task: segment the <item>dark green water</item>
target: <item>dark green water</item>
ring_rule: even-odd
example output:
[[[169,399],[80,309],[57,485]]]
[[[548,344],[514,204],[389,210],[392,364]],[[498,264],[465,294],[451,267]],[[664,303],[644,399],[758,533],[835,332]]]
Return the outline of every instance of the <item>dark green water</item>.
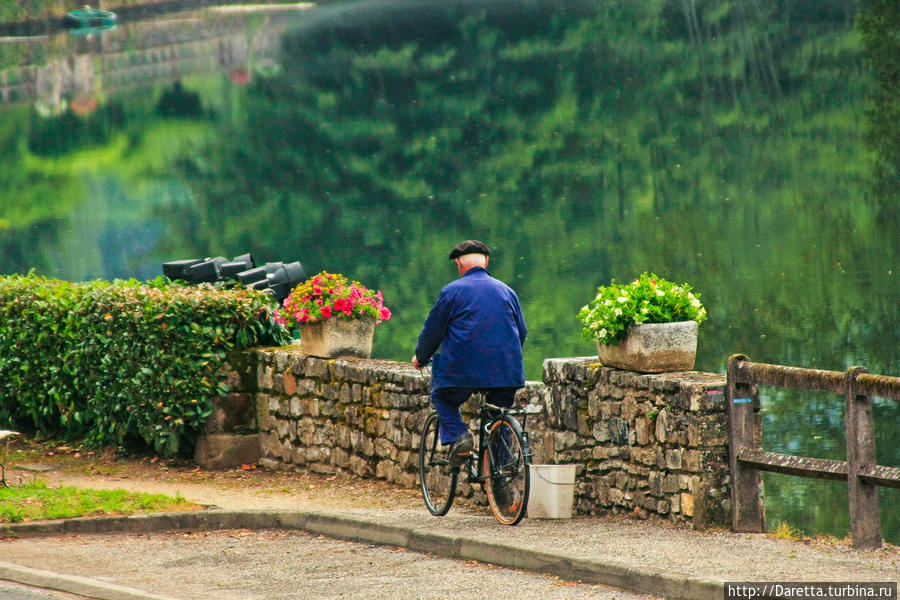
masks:
[[[900,375],[900,240],[898,95],[881,86],[897,68],[897,56],[876,26],[856,25],[857,3],[845,1],[520,2],[334,3],[304,11],[169,14],[120,26],[99,36],[50,35],[47,39],[3,42],[0,52],[0,273],[29,271],[66,279],[155,277],[165,260],[252,252],[259,261],[300,260],[309,272],[336,270],[381,290],[395,317],[376,331],[375,356],[408,361],[422,321],[439,289],[456,274],[446,255],[459,240],[478,237],[492,246],[491,271],[518,290],[530,330],[526,351],[527,375],[538,380],[543,358],[595,354],[574,317],[600,284],[631,278],[645,270],[694,285],[711,316],[701,328],[697,369],[723,373],[728,355],[741,352],[760,362],[839,370],[859,364],[878,374]],[[843,459],[842,399],[765,391],[765,449]],[[847,532],[846,486],[767,475],[768,522],[787,520],[807,532]],[[900,406],[879,398],[875,409],[879,463],[900,467]],[[883,493],[882,511],[886,538],[900,543],[900,493]],[[874,22],[892,27],[889,1]]]

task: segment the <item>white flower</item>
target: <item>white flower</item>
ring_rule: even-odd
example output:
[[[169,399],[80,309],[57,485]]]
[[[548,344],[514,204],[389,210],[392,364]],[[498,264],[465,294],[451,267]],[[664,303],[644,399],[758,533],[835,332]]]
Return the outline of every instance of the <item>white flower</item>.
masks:
[[[607,335],[607,329],[604,328],[599,331],[599,334],[601,338],[605,338]]]
[[[622,310],[619,308],[617,308],[614,312],[615,316],[621,316],[622,314]]]
[[[657,289],[656,292],[656,296],[661,297],[665,296],[665,293],[661,290]]]
[[[628,299],[625,295],[618,297],[617,300],[619,303],[623,303],[627,302]]]

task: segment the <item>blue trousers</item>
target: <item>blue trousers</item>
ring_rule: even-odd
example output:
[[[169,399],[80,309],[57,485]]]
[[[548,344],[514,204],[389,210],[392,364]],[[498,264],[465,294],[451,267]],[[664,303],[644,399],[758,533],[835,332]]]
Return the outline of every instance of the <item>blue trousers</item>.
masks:
[[[462,418],[460,412],[461,405],[465,403],[471,395],[479,390],[479,388],[461,387],[446,387],[431,390],[431,402],[438,414],[440,427],[440,440],[442,445],[453,443],[460,437],[469,431]],[[513,405],[517,387],[503,387],[501,388],[489,388],[483,389],[488,403],[503,407],[509,407]]]

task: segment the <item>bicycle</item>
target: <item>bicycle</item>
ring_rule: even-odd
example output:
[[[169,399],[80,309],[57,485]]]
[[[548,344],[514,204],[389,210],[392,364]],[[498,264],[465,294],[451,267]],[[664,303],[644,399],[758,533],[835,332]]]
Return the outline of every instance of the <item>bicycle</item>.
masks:
[[[448,452],[451,445],[441,447],[439,436],[439,424],[437,412],[431,412],[423,426],[419,452],[420,483],[424,501],[432,515],[443,516],[448,512],[453,502],[461,468],[467,474],[470,482],[482,485],[495,518],[503,525],[517,525],[525,515],[530,489],[530,475],[531,453],[527,434],[524,430],[527,415],[540,412],[540,408],[522,407],[503,408],[489,404],[482,399],[479,415],[478,444],[459,467],[450,467]],[[522,417],[521,426],[516,417]]]

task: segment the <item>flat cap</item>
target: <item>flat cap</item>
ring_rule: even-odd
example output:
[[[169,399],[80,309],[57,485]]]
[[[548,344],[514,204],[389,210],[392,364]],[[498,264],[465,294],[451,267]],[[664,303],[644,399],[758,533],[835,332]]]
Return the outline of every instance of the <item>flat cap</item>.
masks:
[[[454,247],[450,253],[449,258],[452,260],[466,254],[482,254],[486,256],[490,254],[490,250],[487,245],[480,241],[476,240],[466,240]]]

